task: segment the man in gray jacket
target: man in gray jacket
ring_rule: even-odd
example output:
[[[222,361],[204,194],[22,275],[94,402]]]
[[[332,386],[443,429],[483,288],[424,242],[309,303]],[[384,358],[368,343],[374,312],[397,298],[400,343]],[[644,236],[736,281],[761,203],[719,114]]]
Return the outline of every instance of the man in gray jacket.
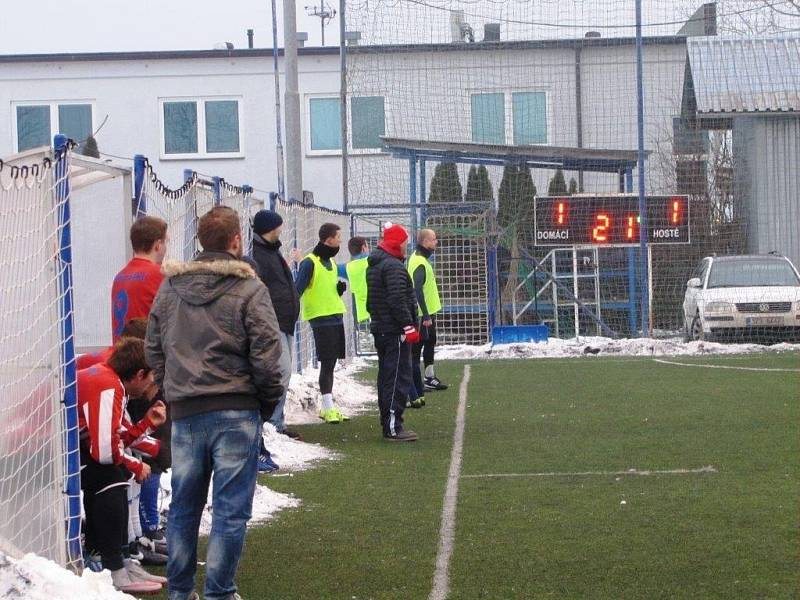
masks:
[[[206,502],[210,480],[213,485],[213,507],[212,528],[208,543],[204,597],[209,600],[231,600],[239,598],[234,580],[253,503],[261,427],[283,392],[280,367],[281,347],[276,317],[267,291],[248,264],[242,261],[242,242],[238,214],[228,207],[215,207],[199,220],[197,237],[204,250],[192,262],[166,262],[162,268],[165,278],[151,310],[146,339],[146,357],[169,406],[172,422],[172,497],[167,531],[168,553],[169,600],[189,600],[197,598],[194,588],[197,559],[198,527]]]

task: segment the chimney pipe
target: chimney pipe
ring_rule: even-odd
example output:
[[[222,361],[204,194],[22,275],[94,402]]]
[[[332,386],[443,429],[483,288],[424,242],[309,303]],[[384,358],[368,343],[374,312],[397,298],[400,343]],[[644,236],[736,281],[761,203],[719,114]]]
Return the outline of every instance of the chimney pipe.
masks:
[[[254,30],[252,29],[247,29],[248,46],[249,50],[254,48]]]

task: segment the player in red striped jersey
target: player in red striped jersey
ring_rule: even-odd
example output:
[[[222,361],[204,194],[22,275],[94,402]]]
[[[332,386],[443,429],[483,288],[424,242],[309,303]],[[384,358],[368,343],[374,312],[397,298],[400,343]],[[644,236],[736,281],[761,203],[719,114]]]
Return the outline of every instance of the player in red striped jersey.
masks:
[[[122,338],[107,361],[78,372],[77,383],[81,445],[81,483],[84,495],[86,546],[101,555],[103,566],[111,571],[114,584],[118,589],[130,593],[158,592],[162,585],[154,578],[150,582],[140,577],[131,577],[132,563],[123,559],[122,546],[128,542],[128,513],[127,488],[132,474],[136,481],[144,480],[150,473],[150,467],[137,458],[125,453],[125,448],[134,448],[143,453],[153,456],[158,452],[159,442],[148,435],[166,419],[166,409],[163,403],[158,402],[151,407],[141,421],[132,424],[126,417],[127,396],[148,397],[154,393],[153,375],[145,360],[142,339]]]

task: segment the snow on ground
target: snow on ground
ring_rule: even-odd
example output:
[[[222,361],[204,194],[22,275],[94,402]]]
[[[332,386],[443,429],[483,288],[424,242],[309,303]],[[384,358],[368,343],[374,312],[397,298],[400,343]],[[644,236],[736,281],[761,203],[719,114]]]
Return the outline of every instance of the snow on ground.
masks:
[[[664,339],[641,338],[627,339],[582,336],[578,340],[551,338],[546,342],[519,343],[498,345],[493,346],[489,344],[479,346],[459,345],[439,347],[436,351],[436,359],[482,360],[486,359],[541,358],[562,358],[590,356],[604,357],[611,356],[663,356],[690,355],[694,356],[795,351],[800,351],[800,344],[791,344],[785,343],[768,346],[756,344],[723,344],[703,341],[683,342],[680,338]]]
[[[362,413],[372,408],[377,408],[377,397],[375,386],[363,383],[355,378],[356,374],[367,366],[367,362],[362,358],[356,358],[345,365],[341,365],[335,370],[333,392],[334,400],[345,415],[350,416]],[[293,374],[285,410],[285,416],[287,424],[309,424],[322,422],[319,418],[319,390],[318,385],[319,369],[307,369],[301,374]]]
[[[18,561],[0,553],[0,600],[133,600],[132,596],[120,592],[114,589],[109,571],[94,573],[87,569],[79,576],[51,561],[33,554],[28,554]]]

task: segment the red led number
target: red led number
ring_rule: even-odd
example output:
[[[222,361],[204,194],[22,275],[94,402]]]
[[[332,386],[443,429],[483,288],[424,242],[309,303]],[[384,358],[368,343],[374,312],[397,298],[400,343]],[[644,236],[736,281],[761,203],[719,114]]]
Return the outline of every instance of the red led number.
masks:
[[[625,236],[627,240],[634,240],[638,238],[637,232],[638,222],[638,215],[628,215],[626,219],[626,232]]]
[[[567,221],[567,214],[568,214],[566,202],[558,202],[556,206],[556,223],[561,226],[566,225]]]
[[[595,226],[592,230],[592,240],[595,242],[608,242],[608,231],[610,227],[611,221],[608,215],[603,213],[601,213],[596,215],[595,220]]]
[[[679,224],[681,221],[681,202],[678,200],[673,200],[671,206],[671,215],[670,224]]]

